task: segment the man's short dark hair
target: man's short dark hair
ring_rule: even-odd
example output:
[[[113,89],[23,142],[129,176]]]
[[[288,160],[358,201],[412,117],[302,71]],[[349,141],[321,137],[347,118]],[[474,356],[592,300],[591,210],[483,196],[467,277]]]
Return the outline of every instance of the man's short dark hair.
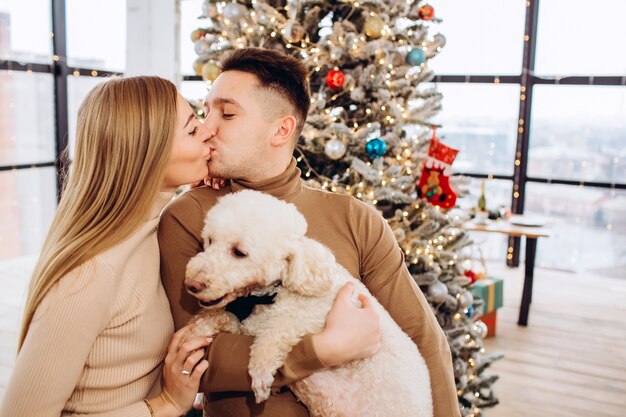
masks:
[[[290,103],[295,109],[297,122],[295,139],[297,140],[303,128],[310,106],[310,93],[309,74],[306,66],[301,60],[275,50],[258,48],[242,48],[226,52],[221,58],[222,71],[240,71],[255,75],[259,81],[261,88],[272,90]]]

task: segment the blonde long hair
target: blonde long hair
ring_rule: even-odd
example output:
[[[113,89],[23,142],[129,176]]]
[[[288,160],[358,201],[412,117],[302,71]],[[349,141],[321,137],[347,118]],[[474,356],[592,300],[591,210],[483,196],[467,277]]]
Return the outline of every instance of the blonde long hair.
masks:
[[[129,236],[147,216],[154,199],[162,185],[173,142],[177,119],[177,89],[171,82],[157,77],[130,77],[106,81],[93,88],[80,106],[77,122],[75,158],[56,213],[31,279],[18,346],[18,351],[22,346],[37,307],[48,292],[63,276],[83,263]]]

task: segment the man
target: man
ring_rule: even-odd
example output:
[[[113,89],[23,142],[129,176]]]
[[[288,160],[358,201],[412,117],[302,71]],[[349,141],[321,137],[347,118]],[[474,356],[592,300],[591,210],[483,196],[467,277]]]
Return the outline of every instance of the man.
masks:
[[[216,203],[218,196],[244,189],[252,189],[267,193],[296,205],[309,224],[307,236],[319,241],[331,249],[339,263],[361,280],[417,345],[429,368],[436,417],[459,416],[449,345],[426,300],[407,270],[402,253],[389,226],[375,209],[353,198],[304,187],[292,154],[310,106],[308,72],[301,61],[274,51],[249,48],[230,52],[222,60],[222,73],[214,82],[205,101],[206,125],[212,135],[209,176],[230,179],[230,183],[220,191],[205,187],[194,189],[179,198],[164,211],[159,229],[162,280],[170,302],[176,328],[183,327],[199,309],[197,302],[183,286],[187,261],[202,249],[201,231],[205,214]],[[200,388],[208,395],[207,412],[214,416],[308,416],[307,411],[287,389],[282,389],[263,404],[255,405],[246,368],[252,337],[222,334],[215,338],[208,352],[209,366]],[[349,306],[349,290],[344,289],[338,296],[327,321],[327,328],[319,334],[306,336],[292,351],[277,374],[274,387],[278,389],[291,382],[301,379],[326,366],[338,365],[348,360],[369,356],[375,351],[376,325],[370,324],[377,319],[370,311]],[[231,307],[241,318],[253,308],[243,303]],[[366,327],[364,335],[355,333]],[[361,338],[370,340],[361,345]],[[350,356],[352,349],[359,351]]]

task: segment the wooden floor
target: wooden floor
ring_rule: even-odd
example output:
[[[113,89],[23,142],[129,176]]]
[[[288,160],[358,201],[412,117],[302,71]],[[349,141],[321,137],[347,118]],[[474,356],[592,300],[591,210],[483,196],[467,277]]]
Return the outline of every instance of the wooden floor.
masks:
[[[505,353],[505,358],[495,363],[491,372],[499,374],[501,378],[494,386],[501,403],[484,413],[488,417],[523,417],[538,416],[561,417],[584,416],[602,417],[607,416],[624,416],[626,412],[626,270],[623,278],[607,278],[585,274],[576,274],[537,269],[528,327],[516,326],[523,279],[523,268],[510,269],[503,266],[490,264],[489,273],[504,278],[504,307],[498,311],[497,336],[486,340],[486,351]]]
[[[524,328],[516,325],[522,282],[522,269],[509,269],[499,264],[489,264],[489,273],[505,279],[505,306],[498,313],[498,336],[486,340],[487,352],[504,352],[505,358],[494,364],[491,372],[499,374],[501,378],[494,386],[501,403],[494,408],[485,410],[485,417],[525,417],[622,416],[626,414],[626,270],[624,279],[556,272],[542,269],[536,269],[535,288],[528,327]],[[3,289],[0,293],[0,399],[4,396],[5,388],[13,365],[19,315],[25,292],[27,271],[32,260],[0,261],[0,275]]]

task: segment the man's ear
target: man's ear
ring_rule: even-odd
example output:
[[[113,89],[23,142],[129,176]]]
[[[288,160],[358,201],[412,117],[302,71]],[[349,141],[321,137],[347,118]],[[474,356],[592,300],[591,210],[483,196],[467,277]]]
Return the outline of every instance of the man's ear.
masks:
[[[271,145],[278,147],[290,142],[295,132],[297,123],[295,116],[285,116],[279,119],[278,124],[271,141]]]

